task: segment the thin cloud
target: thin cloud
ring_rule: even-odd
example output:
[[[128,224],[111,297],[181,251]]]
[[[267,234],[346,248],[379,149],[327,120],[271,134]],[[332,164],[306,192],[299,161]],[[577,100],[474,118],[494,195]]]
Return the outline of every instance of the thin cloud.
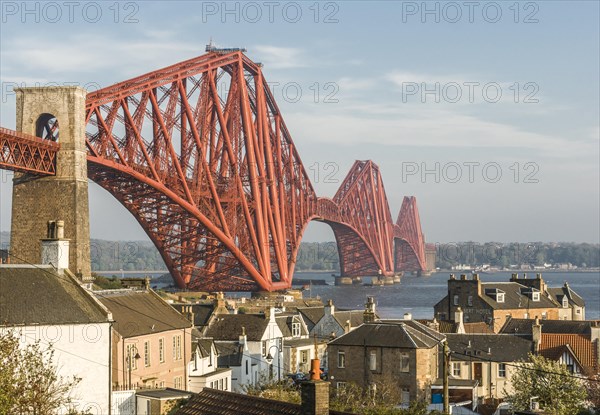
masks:
[[[251,47],[253,54],[256,58],[255,60],[263,63],[268,70],[277,69],[284,69],[299,68],[308,66],[302,50],[297,48],[292,48],[267,45],[259,45]]]

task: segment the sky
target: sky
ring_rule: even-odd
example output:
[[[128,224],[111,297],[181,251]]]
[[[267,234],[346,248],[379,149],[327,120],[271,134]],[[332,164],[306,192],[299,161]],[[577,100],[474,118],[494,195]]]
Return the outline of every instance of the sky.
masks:
[[[0,126],[15,128],[15,86],[80,85],[91,91],[203,54],[207,42],[222,47],[246,47],[249,58],[264,65],[263,71],[319,196],[332,196],[355,160],[371,159],[380,167],[394,220],[405,195],[416,195],[423,230],[429,242],[479,241],[522,242],[533,241],[600,242],[599,1],[479,2],[348,1],[344,2],[197,2],[25,2],[1,1],[2,21],[0,28],[0,79],[2,87]],[[112,240],[148,239],[134,219],[108,192],[90,183],[91,237]],[[0,231],[10,231],[12,173],[0,170]],[[315,222],[306,231],[304,241],[334,240],[329,226]]]

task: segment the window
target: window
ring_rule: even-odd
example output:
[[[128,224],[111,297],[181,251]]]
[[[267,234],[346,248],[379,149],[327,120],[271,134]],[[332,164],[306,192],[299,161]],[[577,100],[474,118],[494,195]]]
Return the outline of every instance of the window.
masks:
[[[459,297],[458,295],[454,295],[453,302],[454,300],[454,304],[455,306],[459,305]]]
[[[247,376],[249,373],[249,363],[247,359],[245,362],[245,372]]]
[[[336,386],[338,390],[343,389],[346,387],[346,382],[338,382],[337,381]]]
[[[568,308],[568,299],[565,295],[562,300],[562,307],[564,308]]]
[[[506,376],[506,364],[504,363],[499,363],[498,366],[498,377],[505,378]]]
[[[301,363],[307,363],[308,361],[308,350],[302,350],[301,353]]]
[[[538,292],[533,292],[532,295],[532,299],[535,303],[536,302],[540,301],[540,293]]]
[[[404,388],[402,389],[401,398],[401,402],[404,404],[408,404],[410,401],[410,389],[408,388]]]
[[[460,377],[461,375],[461,363],[459,362],[453,362],[452,365],[452,375],[455,377]]]
[[[177,335],[173,337],[173,360],[180,360],[181,358],[181,335]]]
[[[547,312],[543,311],[545,312],[542,312],[542,319],[547,319]]]
[[[228,390],[228,378],[226,378],[228,377],[224,378],[224,390]]]
[[[183,380],[181,376],[178,376],[174,378],[174,385],[175,389],[182,389],[183,387]]]
[[[369,357],[369,367],[371,371],[376,371],[377,369],[377,352],[375,351],[371,351]]]
[[[299,322],[296,322],[292,323],[292,336],[295,337],[299,337],[301,333],[301,326]]]
[[[223,390],[223,381],[222,377],[219,381],[219,389],[222,390]]]
[[[409,354],[407,353],[401,353],[400,356],[400,371],[404,373],[408,373],[410,369],[410,365]]]
[[[266,341],[262,341],[262,356],[267,356],[267,341],[265,340]]]
[[[576,309],[576,314],[581,314],[581,309],[577,308],[579,309]]]
[[[150,365],[150,343],[149,341],[145,341],[144,344],[144,363],[146,367],[149,367]]]
[[[338,351],[338,368],[345,368],[345,352],[341,351]]]
[[[505,294],[503,293],[498,293],[496,299],[498,303],[504,303]]]
[[[473,296],[469,295],[467,301],[468,306],[473,306]]]
[[[137,369],[137,359],[135,358],[137,351],[137,347],[133,344],[128,344],[127,347],[127,352],[126,359],[129,359],[128,365],[130,365],[132,371],[133,370]]]
[[[165,362],[164,349],[164,338],[160,338],[159,341],[159,360],[162,364],[163,363]]]

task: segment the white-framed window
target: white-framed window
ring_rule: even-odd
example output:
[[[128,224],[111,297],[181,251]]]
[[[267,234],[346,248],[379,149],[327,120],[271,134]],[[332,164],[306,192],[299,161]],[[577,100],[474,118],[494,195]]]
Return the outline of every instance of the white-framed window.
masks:
[[[302,350],[301,352],[300,359],[301,363],[307,363],[308,361],[308,350]]]
[[[505,298],[505,294],[503,293],[499,293],[498,292],[496,301],[499,303],[504,303]]]
[[[126,349],[127,349],[127,353],[126,358],[129,359],[128,366],[129,367],[133,370],[137,369],[137,360],[135,357],[137,350],[136,346],[133,344],[127,344]]]
[[[150,341],[145,341],[144,344],[144,364],[147,368],[148,367],[151,365],[150,346]]]
[[[548,312],[544,311],[540,314],[542,315],[542,319],[547,319],[547,313]]]
[[[267,342],[268,341],[264,340],[262,342],[262,356],[267,356]]]
[[[337,382],[336,384],[336,388],[339,390],[344,389],[346,387],[347,383],[345,382]]]
[[[174,385],[175,389],[182,389],[183,387],[183,378],[180,376],[178,376],[174,378]]]
[[[461,375],[461,363],[459,362],[452,362],[452,375],[455,377],[460,377]]]
[[[410,369],[410,361],[409,354],[407,353],[401,353],[400,356],[400,371],[404,373],[409,373]]]
[[[222,378],[220,379],[219,380],[219,388],[220,390],[224,390],[223,387],[223,378]]]
[[[459,295],[454,295],[453,300],[453,302],[455,306],[459,305]]]
[[[576,314],[581,314],[581,309],[577,308],[576,310]]]
[[[506,376],[506,364],[504,363],[499,363],[498,366],[498,377],[503,378],[507,377]]]
[[[538,292],[533,292],[532,295],[532,300],[535,302],[539,302],[540,300],[540,293]]]
[[[337,356],[338,360],[337,364],[338,363],[337,367],[340,368],[345,368],[345,352],[343,351],[338,351],[338,355]]]
[[[182,356],[181,351],[181,335],[175,335],[173,338],[173,360],[181,360]]]
[[[471,295],[469,295],[467,299],[467,302],[468,306],[473,306],[473,296]]]
[[[562,307],[564,308],[568,308],[568,298],[565,296],[563,296],[562,303]]]
[[[159,338],[159,359],[160,363],[164,363],[165,361],[165,355],[164,351],[165,347],[164,341],[165,342],[164,338]]]
[[[377,352],[373,350],[373,351],[370,352],[369,359],[369,367],[371,371],[376,371],[377,369]]]
[[[301,325],[299,322],[296,322],[292,323],[292,336],[295,337],[299,337],[301,333]]]

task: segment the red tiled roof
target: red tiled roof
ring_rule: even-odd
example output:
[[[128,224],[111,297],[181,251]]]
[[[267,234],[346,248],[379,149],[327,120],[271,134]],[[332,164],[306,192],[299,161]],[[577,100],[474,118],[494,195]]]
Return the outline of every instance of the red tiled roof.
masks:
[[[575,356],[584,367],[591,368],[596,367],[597,358],[594,346],[590,339],[583,335],[569,334],[548,334],[542,333],[542,336],[540,348],[540,354],[550,359],[558,359],[566,349],[565,346],[568,345],[574,351]]]

